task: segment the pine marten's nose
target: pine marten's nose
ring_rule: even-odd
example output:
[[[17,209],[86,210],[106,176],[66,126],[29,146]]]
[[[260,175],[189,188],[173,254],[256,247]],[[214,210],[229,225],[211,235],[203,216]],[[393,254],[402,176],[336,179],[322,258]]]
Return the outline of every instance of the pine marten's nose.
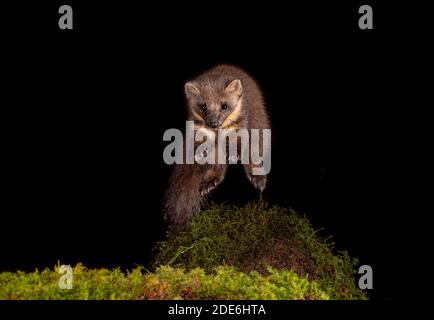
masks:
[[[217,128],[219,125],[219,121],[216,119],[209,119],[207,122],[208,126],[212,128]]]

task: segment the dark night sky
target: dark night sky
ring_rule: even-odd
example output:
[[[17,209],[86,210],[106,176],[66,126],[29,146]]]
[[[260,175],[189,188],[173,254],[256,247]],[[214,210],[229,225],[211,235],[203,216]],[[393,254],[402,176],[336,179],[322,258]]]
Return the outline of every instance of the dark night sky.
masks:
[[[185,126],[183,87],[185,81],[215,64],[228,63],[240,66],[252,74],[263,89],[273,126],[273,146],[271,174],[265,197],[270,203],[293,207],[310,218],[316,228],[324,227],[323,236],[332,235],[338,249],[347,250],[363,264],[371,264],[376,272],[374,296],[387,297],[391,294],[389,284],[390,214],[384,189],[390,177],[390,164],[387,152],[390,142],[386,128],[392,107],[387,86],[394,77],[394,63],[387,39],[377,30],[368,35],[359,31],[351,23],[358,16],[354,6],[348,5],[340,9],[353,15],[340,15],[326,27],[310,14],[296,14],[304,8],[294,6],[290,14],[284,8],[234,7],[230,18],[217,8],[205,17],[187,11],[188,7],[174,8],[169,14],[160,7],[149,13],[146,8],[86,7],[76,4],[75,9],[75,30],[67,34],[57,30],[57,13],[45,12],[44,23],[36,25],[26,41],[16,39],[9,58],[10,64],[5,92],[13,98],[9,103],[10,112],[3,137],[2,211],[0,270],[10,270],[52,266],[58,261],[72,264],[80,261],[91,267],[130,266],[147,263],[153,246],[164,234],[161,212],[162,198],[170,170],[162,161],[163,133],[166,129]],[[240,171],[233,167],[214,200],[242,203],[258,197]],[[110,23],[104,24],[104,13],[111,17]]]

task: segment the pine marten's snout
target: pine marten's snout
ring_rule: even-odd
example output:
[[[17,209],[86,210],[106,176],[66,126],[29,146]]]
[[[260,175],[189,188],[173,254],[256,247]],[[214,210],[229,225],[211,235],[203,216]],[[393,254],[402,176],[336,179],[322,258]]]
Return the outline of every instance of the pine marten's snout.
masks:
[[[206,122],[207,126],[209,126],[211,128],[218,128],[220,125],[220,120],[218,115],[214,115],[212,114],[207,117]]]

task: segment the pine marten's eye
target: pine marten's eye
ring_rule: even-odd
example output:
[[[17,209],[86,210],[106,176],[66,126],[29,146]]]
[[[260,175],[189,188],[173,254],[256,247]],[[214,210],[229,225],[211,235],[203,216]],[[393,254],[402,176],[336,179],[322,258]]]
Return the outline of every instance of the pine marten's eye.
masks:
[[[207,110],[207,106],[206,103],[202,103],[204,104],[199,104],[199,108],[203,111],[206,111]]]
[[[228,107],[227,103],[222,103],[221,108],[223,109],[221,110],[226,110]]]

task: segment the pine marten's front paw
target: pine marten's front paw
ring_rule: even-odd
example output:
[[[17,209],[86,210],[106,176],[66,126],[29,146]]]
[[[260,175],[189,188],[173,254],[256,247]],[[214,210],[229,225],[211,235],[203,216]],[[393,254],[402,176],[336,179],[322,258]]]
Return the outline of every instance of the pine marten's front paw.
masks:
[[[212,179],[205,179],[200,183],[199,187],[199,191],[202,196],[204,196],[208,194],[213,190],[216,188],[219,183],[218,179],[216,178]]]
[[[249,175],[248,177],[250,181],[254,187],[262,192],[265,190],[267,181],[267,176],[265,175]]]
[[[204,196],[211,192],[213,190],[223,181],[224,177],[224,171],[222,171],[219,167],[215,167],[207,172],[207,173],[203,178],[199,185],[199,191],[202,196]]]

